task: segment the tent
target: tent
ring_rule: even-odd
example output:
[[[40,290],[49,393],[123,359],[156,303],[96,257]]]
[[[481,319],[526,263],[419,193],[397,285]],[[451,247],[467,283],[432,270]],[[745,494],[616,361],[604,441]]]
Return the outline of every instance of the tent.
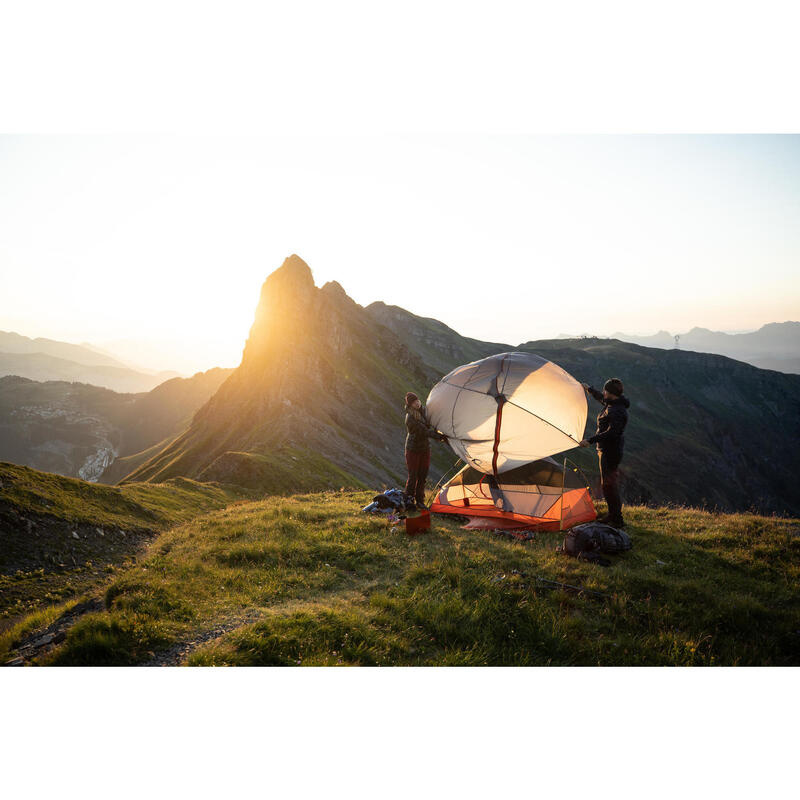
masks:
[[[596,518],[587,486],[549,457],[575,447],[583,437],[588,405],[582,386],[561,367],[533,353],[511,352],[491,356],[454,369],[433,387],[426,403],[430,423],[447,436],[451,447],[468,465],[439,492],[430,510],[442,513],[455,513],[474,518],[471,527],[525,527],[542,529],[567,527]]]
[[[595,519],[596,513],[589,490],[576,471],[568,468],[550,458],[545,458],[494,476],[477,470],[467,465],[440,490],[431,507],[432,512],[456,514],[469,517],[468,528],[561,530]]]

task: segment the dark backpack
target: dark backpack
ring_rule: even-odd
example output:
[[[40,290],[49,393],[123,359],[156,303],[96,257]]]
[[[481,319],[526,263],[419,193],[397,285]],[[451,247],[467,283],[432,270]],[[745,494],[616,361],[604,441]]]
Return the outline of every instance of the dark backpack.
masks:
[[[610,566],[611,562],[599,554],[617,554],[631,550],[633,543],[629,536],[624,532],[604,523],[594,522],[588,522],[577,526],[567,531],[562,544],[558,549],[562,553],[579,559],[597,563],[602,566]]]

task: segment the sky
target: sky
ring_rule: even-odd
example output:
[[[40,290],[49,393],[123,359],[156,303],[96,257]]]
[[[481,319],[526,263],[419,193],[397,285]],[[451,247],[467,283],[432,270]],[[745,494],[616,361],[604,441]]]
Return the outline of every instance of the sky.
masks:
[[[491,136],[440,134],[420,136],[0,136],[0,330],[102,346],[141,366],[184,372],[238,364],[264,278],[294,252],[310,265],[318,286],[335,279],[362,306],[380,300],[442,321],[466,336],[512,344],[563,334],[684,332],[695,326],[728,331],[753,330],[769,322],[800,319],[800,136]]]

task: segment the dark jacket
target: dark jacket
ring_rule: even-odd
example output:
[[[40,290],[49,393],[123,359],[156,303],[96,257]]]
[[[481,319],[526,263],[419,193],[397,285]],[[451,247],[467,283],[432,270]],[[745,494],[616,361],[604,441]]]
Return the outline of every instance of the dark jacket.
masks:
[[[406,407],[405,423],[407,431],[405,443],[405,450],[412,452],[425,452],[430,450],[430,445],[429,438],[439,438],[439,434],[428,424],[424,407],[420,410]]]
[[[624,443],[624,432],[628,419],[628,409],[631,402],[623,395],[616,399],[610,400],[605,400],[601,391],[589,387],[589,392],[597,401],[602,403],[604,407],[597,418],[597,430],[596,434],[588,438],[589,442],[597,445],[598,451],[621,458],[623,453]]]

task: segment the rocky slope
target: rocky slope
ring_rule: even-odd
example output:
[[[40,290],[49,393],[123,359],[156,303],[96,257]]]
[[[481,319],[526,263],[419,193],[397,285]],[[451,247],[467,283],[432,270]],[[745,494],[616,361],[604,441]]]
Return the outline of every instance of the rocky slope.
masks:
[[[161,485],[127,485],[123,487],[101,486],[0,461],[0,633],[8,620],[21,613],[74,595],[107,580],[108,574],[132,559],[160,531],[178,522],[185,521],[206,510],[219,507],[243,496],[240,492],[181,479]]]
[[[429,365],[441,374],[446,374],[455,366],[485,357],[489,355],[514,349],[511,345],[485,342],[462,336],[452,329],[435,319],[419,317],[397,306],[386,305],[382,302],[375,302],[366,307],[366,311],[379,323],[389,329],[403,342],[418,355],[423,362]]]

